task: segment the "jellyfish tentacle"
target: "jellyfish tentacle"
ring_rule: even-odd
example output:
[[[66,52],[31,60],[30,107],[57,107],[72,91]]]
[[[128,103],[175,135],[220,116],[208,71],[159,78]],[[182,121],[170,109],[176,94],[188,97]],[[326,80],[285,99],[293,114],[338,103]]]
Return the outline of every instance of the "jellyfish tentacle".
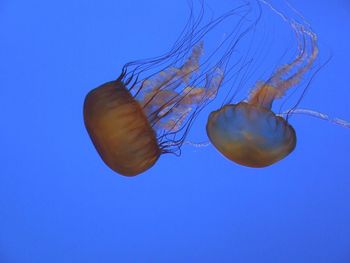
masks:
[[[199,142],[185,141],[184,144],[189,145],[193,147],[198,148],[207,147],[211,145],[211,143],[209,141]]]
[[[283,14],[270,5],[271,4],[263,0],[259,0],[267,5],[290,25],[296,36],[299,52],[295,59],[290,63],[279,67],[271,77],[264,83],[260,82],[254,87],[248,98],[248,102],[252,104],[259,105],[270,110],[274,99],[281,98],[289,89],[298,84],[299,84],[305,74],[312,66],[318,56],[317,36],[311,29],[307,29],[304,25],[298,23],[288,18]]]
[[[177,131],[193,109],[188,106],[199,104],[206,100],[210,100],[214,99],[223,80],[224,76],[224,72],[219,68],[214,68],[205,74],[205,82],[204,87],[191,86],[191,81],[195,74],[199,71],[200,63],[200,58],[204,51],[203,42],[194,47],[190,55],[183,65],[177,68],[173,67],[165,71],[161,71],[150,79],[144,80],[142,84],[145,90],[139,97],[139,101],[143,108],[151,123],[153,128],[157,130],[161,128],[170,131]],[[184,88],[177,90],[180,86],[184,86]]]
[[[176,102],[170,101],[161,108],[163,110],[156,114],[162,114],[162,118],[158,118],[157,122],[162,122],[162,124],[155,123],[156,127],[161,127],[167,130],[176,131],[181,127],[181,125],[189,114],[191,113],[192,109],[190,105],[202,104],[205,101],[214,99],[219,88],[222,82],[224,76],[222,70],[218,70],[213,73],[217,75],[211,77],[207,76],[206,79],[206,83],[204,87],[191,87],[189,86],[185,88],[182,93],[178,94],[179,98],[177,98]],[[178,119],[177,124],[174,123],[173,119]]]
[[[198,148],[202,148],[207,147],[211,145],[211,142],[209,141],[198,142],[194,142],[190,140],[187,140],[183,142],[183,145],[188,145],[192,147]]]
[[[199,0],[200,4],[199,13],[193,11],[193,1],[190,7],[191,12],[184,29],[169,51],[160,56],[148,59],[129,62],[122,69],[120,76],[115,80],[106,83],[91,91],[86,97],[84,104],[84,122],[93,143],[100,156],[111,169],[125,176],[132,176],[142,173],[154,165],[162,154],[167,153],[181,154],[181,148],[192,125],[194,120],[202,109],[215,97],[222,83],[227,66],[230,62],[233,52],[241,39],[255,27],[256,21],[249,20],[252,10],[248,3],[243,4],[205,22],[205,0]],[[214,44],[204,61],[200,61],[203,51],[203,42],[206,38],[206,34],[217,27],[228,18],[234,19],[237,23],[225,38],[222,44]]]
[[[350,122],[346,120],[335,117],[331,117],[328,115],[315,110],[300,108],[296,108],[298,109],[291,109],[286,111],[279,115],[282,116],[292,114],[299,114],[311,116],[319,119],[327,121],[333,124],[347,128],[350,128]]]
[[[160,72],[151,78],[143,81],[144,86],[148,88],[137,98],[142,104],[145,109],[150,105],[159,103],[158,96],[160,94],[159,91],[164,90],[171,90],[175,91],[183,82],[188,82],[192,77],[194,73],[198,70],[199,66],[199,60],[200,56],[203,52],[203,44],[199,44],[193,48],[192,52],[186,62],[182,66],[178,68],[172,67],[164,71]]]
[[[305,65],[296,71],[293,75],[289,77],[285,80],[280,80],[279,84],[278,82],[276,87],[284,91],[283,92],[283,93],[289,89],[290,88],[298,84],[303,76],[311,67],[316,59],[318,55],[317,39],[317,35],[313,35],[311,41],[311,53],[308,57],[301,59],[305,61]],[[301,30],[303,30],[302,27]]]
[[[306,55],[305,43],[306,41],[305,35],[301,34],[300,33],[300,32],[295,25],[291,22],[289,22],[289,24],[293,30],[296,38],[297,44],[298,55],[296,57],[291,63],[280,66],[273,75],[269,78],[268,82],[272,83],[277,82],[281,80],[285,74],[287,74],[295,67],[299,65],[303,62]]]
[[[209,115],[206,128],[209,139],[216,148],[227,158],[239,164],[251,167],[265,167],[273,164],[286,157],[295,149],[297,140],[296,134],[294,129],[284,117],[275,114],[271,109],[273,101],[278,98],[280,98],[292,87],[298,84],[302,79],[305,74],[312,66],[318,55],[317,40],[317,36],[310,28],[309,24],[300,24],[286,16],[273,7],[270,3],[264,0],[257,0],[267,5],[286,22],[288,23],[296,39],[297,49],[297,54],[291,62],[278,68],[268,80],[263,82],[257,82],[247,100],[236,104],[228,104],[213,112]]]

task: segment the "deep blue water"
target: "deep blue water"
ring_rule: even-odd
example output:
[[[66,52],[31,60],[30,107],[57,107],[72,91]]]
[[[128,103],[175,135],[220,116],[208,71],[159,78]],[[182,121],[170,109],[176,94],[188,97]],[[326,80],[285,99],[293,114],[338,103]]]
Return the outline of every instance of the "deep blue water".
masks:
[[[82,106],[86,93],[93,88],[118,76],[121,68],[127,61],[161,54],[169,48],[185,23],[188,12],[186,1],[135,0],[125,1],[116,0],[84,1],[2,0],[0,4],[0,96],[1,100],[0,157],[0,263],[137,262],[158,262],[317,263],[350,263],[350,164],[349,160],[350,138],[349,130],[309,116],[294,116],[289,120],[297,132],[298,144],[294,152],[284,160],[264,169],[256,169],[239,166],[224,158],[212,146],[197,148],[185,145],[181,157],[165,154],[150,170],[134,178],[126,178],[114,173],[101,161],[92,144],[85,129],[82,116]],[[350,53],[350,5],[347,0],[323,1],[309,1],[293,0],[292,5],[303,14],[319,37],[320,53],[319,66],[331,56],[331,61],[314,78],[300,106],[316,110],[340,118],[350,120],[350,90],[348,85]],[[287,64],[289,56],[283,57],[285,49],[295,51],[296,46],[289,27],[268,8],[262,7],[263,17],[255,32],[258,41],[254,42],[253,51],[260,47],[264,56],[256,62],[257,67],[236,99],[243,99],[256,81],[269,75],[278,62]],[[206,141],[205,126],[207,114],[217,106],[213,102],[199,117],[189,135],[191,141]],[[208,1],[214,11],[221,12],[238,4],[232,0]],[[292,14],[287,6],[276,0],[275,4],[281,11]],[[247,52],[243,44],[240,51]]]

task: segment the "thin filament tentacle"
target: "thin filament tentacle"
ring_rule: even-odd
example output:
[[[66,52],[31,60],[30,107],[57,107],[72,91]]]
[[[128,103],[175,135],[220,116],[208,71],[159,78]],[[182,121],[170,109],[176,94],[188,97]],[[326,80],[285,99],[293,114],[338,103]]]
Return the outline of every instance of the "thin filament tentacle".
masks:
[[[347,128],[350,128],[350,122],[346,120],[335,117],[331,117],[328,115],[314,110],[301,108],[296,108],[298,109],[291,109],[286,111],[279,115],[281,116],[285,116],[291,114],[299,114],[311,116],[319,119],[327,121],[333,124]]]

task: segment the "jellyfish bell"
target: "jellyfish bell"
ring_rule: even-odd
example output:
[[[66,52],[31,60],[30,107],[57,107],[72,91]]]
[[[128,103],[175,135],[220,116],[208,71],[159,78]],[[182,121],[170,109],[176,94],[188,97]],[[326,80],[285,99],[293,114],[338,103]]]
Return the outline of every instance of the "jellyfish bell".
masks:
[[[210,101],[214,99],[220,87],[231,56],[239,41],[247,31],[247,27],[241,27],[251,9],[241,6],[211,20],[203,25],[204,14],[202,8],[199,17],[195,19],[192,14],[181,36],[170,51],[163,56],[148,60],[132,62],[125,65],[118,79],[104,84],[89,92],[85,99],[83,112],[85,125],[89,135],[98,153],[107,166],[117,173],[127,176],[134,176],[142,173],[154,165],[162,154],[169,153],[179,153],[192,123],[198,114]],[[205,60],[201,62],[204,51],[203,38],[219,25],[233,16],[238,20],[238,25],[231,25],[231,32],[209,52]],[[241,16],[235,16],[238,12]]]
[[[146,170],[156,162],[160,155],[161,151],[158,145],[156,136],[154,131],[148,122],[147,118],[138,102],[136,101],[122,82],[117,80],[106,83],[99,87],[89,92],[85,99],[84,108],[84,121],[92,141],[97,151],[105,163],[113,170],[121,174],[128,176],[132,176],[140,173]]]
[[[228,104],[218,110],[213,112],[209,115],[206,128],[209,139],[219,152],[232,161],[245,166],[252,167],[265,167],[273,164],[286,157],[295,149],[297,140],[294,128],[281,116],[276,115],[271,109],[274,100],[283,97],[288,90],[299,83],[304,75],[312,66],[318,55],[317,38],[316,34],[302,25],[288,20],[296,35],[299,49],[299,53],[291,63],[279,67],[271,77],[265,82],[258,82],[252,91],[247,100],[236,104]]]
[[[271,110],[244,102],[236,104],[230,104],[217,111],[211,112],[207,126],[207,133],[210,140],[221,153],[229,159],[241,165],[252,167],[264,167],[272,164],[282,159],[294,150],[296,143],[296,135],[293,127],[283,118],[274,114]]]

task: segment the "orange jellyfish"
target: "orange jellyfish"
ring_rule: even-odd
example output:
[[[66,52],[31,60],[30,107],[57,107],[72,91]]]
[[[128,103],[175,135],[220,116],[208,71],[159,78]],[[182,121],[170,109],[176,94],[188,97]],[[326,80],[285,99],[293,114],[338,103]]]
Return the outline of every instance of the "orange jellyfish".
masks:
[[[206,128],[208,136],[213,145],[227,158],[241,165],[252,167],[263,167],[271,165],[284,158],[294,150],[297,140],[294,128],[281,116],[276,115],[271,109],[274,100],[283,97],[288,90],[299,83],[304,75],[312,66],[318,55],[317,38],[316,34],[302,25],[294,21],[290,21],[283,17],[292,27],[296,35],[299,49],[299,52],[294,61],[277,69],[273,75],[265,82],[258,82],[249,95],[248,99],[237,104],[229,104],[211,113],[209,116]]]
[[[207,103],[215,97],[221,84],[228,61],[239,41],[248,30],[247,28],[242,26],[250,9],[245,6],[241,6],[211,20],[207,24],[201,25],[204,18],[203,5],[197,19],[193,17],[193,10],[183,33],[170,51],[163,56],[150,60],[132,62],[125,65],[121,75],[115,80],[104,84],[89,92],[85,99],[83,111],[85,126],[96,149],[105,164],[117,173],[126,176],[138,175],[153,166],[161,155],[165,153],[178,153],[195,117]],[[203,38],[219,25],[239,12],[238,25],[216,46],[202,64],[200,60],[204,50],[203,45]],[[210,58],[215,56],[215,60]]]

